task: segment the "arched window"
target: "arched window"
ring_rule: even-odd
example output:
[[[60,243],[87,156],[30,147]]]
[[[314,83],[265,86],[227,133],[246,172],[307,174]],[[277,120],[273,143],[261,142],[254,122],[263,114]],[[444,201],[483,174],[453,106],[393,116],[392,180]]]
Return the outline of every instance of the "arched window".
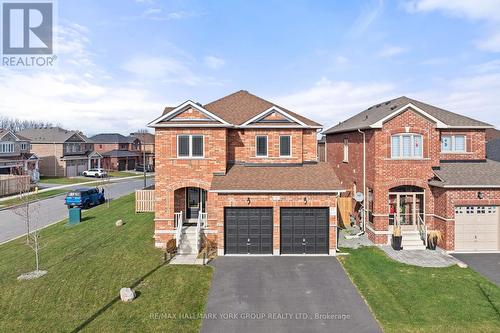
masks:
[[[391,136],[391,158],[396,159],[414,159],[423,158],[423,140],[422,135],[418,134],[408,133],[403,133],[401,134],[395,134]]]

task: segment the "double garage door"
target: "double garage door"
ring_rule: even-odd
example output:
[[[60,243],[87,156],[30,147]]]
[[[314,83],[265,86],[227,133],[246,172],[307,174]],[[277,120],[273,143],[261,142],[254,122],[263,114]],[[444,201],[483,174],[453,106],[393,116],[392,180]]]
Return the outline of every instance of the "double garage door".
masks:
[[[328,208],[280,208],[280,234],[281,254],[328,254],[329,242],[329,223]],[[225,209],[225,254],[273,254],[273,208],[248,208],[233,207]]]
[[[455,251],[496,251],[500,250],[500,207],[496,206],[457,206],[455,209]]]
[[[81,160],[83,161],[66,161],[66,177],[75,177],[82,174],[83,172],[87,170],[87,168],[88,164],[86,160]]]

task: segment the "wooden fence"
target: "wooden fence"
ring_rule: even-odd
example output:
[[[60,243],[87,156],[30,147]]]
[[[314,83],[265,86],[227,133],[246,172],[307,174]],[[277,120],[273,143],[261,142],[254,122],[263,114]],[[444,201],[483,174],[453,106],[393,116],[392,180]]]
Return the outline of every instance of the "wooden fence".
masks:
[[[0,175],[0,197],[10,195],[16,194],[30,190],[30,182],[31,180],[29,175]]]
[[[337,202],[339,215],[338,223],[339,221],[339,226],[344,227],[346,227],[350,225],[349,214],[352,213],[352,200],[354,200],[350,197],[338,197]]]
[[[154,205],[155,201],[154,190],[142,189],[144,190],[136,190],[135,195],[135,211],[136,213],[143,212],[154,212]]]

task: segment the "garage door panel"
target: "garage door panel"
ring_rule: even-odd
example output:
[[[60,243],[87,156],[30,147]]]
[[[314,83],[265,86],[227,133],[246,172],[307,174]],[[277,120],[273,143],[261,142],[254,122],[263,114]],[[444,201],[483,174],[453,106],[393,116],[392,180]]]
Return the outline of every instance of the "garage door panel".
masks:
[[[328,217],[328,208],[281,208],[280,214],[281,218],[281,254],[327,254],[329,242]]]
[[[257,208],[229,207],[225,209],[225,250],[227,254],[259,254],[272,253],[272,234],[273,230],[272,225],[272,208]]]
[[[455,208],[455,251],[495,251],[500,250],[500,219],[498,206],[466,206]]]

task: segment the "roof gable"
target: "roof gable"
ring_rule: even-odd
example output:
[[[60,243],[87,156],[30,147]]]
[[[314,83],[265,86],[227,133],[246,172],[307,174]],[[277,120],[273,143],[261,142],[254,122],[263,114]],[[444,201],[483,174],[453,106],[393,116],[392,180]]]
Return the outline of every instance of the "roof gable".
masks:
[[[324,132],[325,134],[354,131],[358,129],[380,128],[384,122],[402,112],[409,107],[435,122],[438,128],[490,128],[494,126],[462,115],[460,115],[413,99],[404,96],[378,104],[374,105],[344,121],[330,128]]]
[[[148,124],[148,126],[155,127],[171,127],[193,125],[206,125],[208,124],[222,126],[228,126],[232,125],[200,105],[189,100],[170,110],[166,110],[163,115]]]
[[[0,132],[0,141],[19,141],[19,140],[15,134],[10,131],[2,131],[4,132]]]
[[[242,124],[242,126],[251,126],[254,124],[261,126],[264,125],[279,125],[281,122],[281,126],[285,125],[290,126],[309,126],[301,121],[290,115],[286,112],[275,106],[272,107],[257,115],[251,119]]]

